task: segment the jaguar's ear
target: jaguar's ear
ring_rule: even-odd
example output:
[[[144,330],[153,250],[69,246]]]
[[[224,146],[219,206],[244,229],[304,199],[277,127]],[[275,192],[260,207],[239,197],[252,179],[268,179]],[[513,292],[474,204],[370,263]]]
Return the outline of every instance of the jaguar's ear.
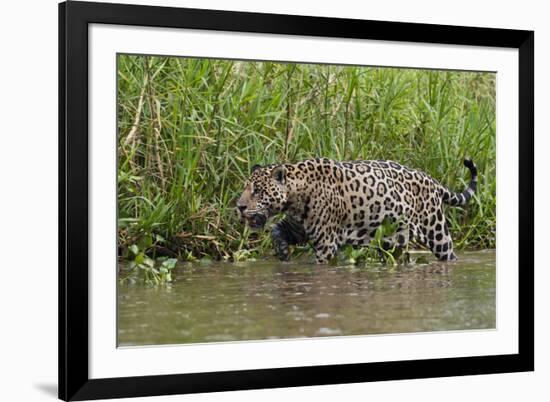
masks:
[[[262,167],[258,164],[255,164],[251,169],[251,173],[252,173],[257,170],[261,168]]]
[[[286,170],[284,166],[285,165],[279,165],[272,170],[272,177],[278,182],[282,184],[284,184],[286,175]]]

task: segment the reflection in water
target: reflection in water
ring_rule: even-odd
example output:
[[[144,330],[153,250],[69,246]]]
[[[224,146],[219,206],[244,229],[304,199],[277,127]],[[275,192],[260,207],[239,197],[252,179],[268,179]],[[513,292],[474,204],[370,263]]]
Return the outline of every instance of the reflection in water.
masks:
[[[118,285],[118,346],[185,343],[370,334],[469,329],[495,328],[495,251],[463,253],[457,263],[433,262],[427,265],[388,267],[372,265],[362,266],[322,266],[301,262],[281,263],[275,260],[240,263],[181,264],[175,271],[175,281],[168,286]]]

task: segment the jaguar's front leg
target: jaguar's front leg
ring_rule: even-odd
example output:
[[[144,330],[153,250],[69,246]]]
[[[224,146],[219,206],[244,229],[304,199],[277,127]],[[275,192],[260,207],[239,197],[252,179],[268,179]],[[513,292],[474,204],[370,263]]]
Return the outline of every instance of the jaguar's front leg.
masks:
[[[314,242],[316,261],[317,264],[326,264],[330,262],[332,258],[336,255],[338,248],[337,236],[335,235],[326,235],[325,237],[318,239]]]
[[[287,218],[274,225],[272,232],[272,239],[275,252],[279,259],[283,261],[288,261],[290,257],[289,245],[303,244],[306,240],[306,236],[303,227],[289,218]]]
[[[283,225],[279,222],[273,226],[272,232],[272,236],[273,246],[276,254],[280,260],[285,261],[289,261],[289,244],[287,240],[284,229]]]

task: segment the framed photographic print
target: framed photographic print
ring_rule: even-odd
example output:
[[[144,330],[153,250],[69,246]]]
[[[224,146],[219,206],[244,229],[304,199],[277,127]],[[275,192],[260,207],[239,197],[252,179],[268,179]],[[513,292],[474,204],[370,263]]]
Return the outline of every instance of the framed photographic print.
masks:
[[[533,198],[534,32],[526,31],[69,1],[59,5],[60,240],[59,289],[59,398],[77,400],[526,371],[534,370],[533,322]]]

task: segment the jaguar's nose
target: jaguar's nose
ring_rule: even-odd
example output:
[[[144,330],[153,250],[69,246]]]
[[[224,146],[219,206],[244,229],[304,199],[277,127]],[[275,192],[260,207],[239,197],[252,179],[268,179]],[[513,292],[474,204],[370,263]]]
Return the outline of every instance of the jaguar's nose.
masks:
[[[246,205],[237,205],[237,207],[240,213],[244,213],[244,212],[246,209],[247,208]]]

